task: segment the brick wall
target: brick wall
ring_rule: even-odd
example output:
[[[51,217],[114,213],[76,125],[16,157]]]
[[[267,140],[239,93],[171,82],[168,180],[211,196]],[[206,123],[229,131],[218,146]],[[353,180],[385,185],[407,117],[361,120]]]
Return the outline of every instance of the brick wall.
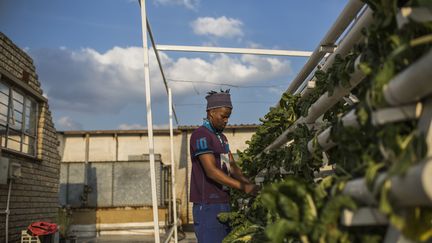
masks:
[[[24,229],[32,222],[37,221],[55,221],[57,216],[58,201],[60,157],[58,151],[58,142],[56,133],[47,101],[33,96],[38,101],[39,107],[37,149],[37,157],[33,158],[15,153],[7,152],[3,151],[2,156],[10,158],[10,162],[16,162],[21,164],[22,175],[21,179],[14,180],[12,184],[12,190],[10,204],[9,229],[9,242],[20,242],[20,231]],[[0,33],[0,74],[12,83],[18,79],[33,90],[38,94],[42,94],[42,92],[32,59],[9,39],[4,34]],[[8,192],[8,185],[0,185],[0,211],[5,211]],[[5,217],[2,213],[0,216],[0,242],[5,242]]]

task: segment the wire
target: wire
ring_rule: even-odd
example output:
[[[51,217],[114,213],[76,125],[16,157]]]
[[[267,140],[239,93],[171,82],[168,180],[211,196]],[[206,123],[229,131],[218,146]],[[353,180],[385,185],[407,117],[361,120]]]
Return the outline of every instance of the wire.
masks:
[[[231,103],[240,104],[272,104],[276,102],[272,101],[236,101],[238,102],[234,101]],[[176,104],[176,106],[205,106],[205,104],[203,103],[185,103],[181,104]]]
[[[238,85],[223,83],[219,83],[207,81],[195,81],[189,80],[175,79],[167,78],[168,81],[172,82],[191,83],[205,83],[213,85],[219,85],[232,87],[237,88],[265,88],[276,87],[280,87],[285,86],[281,84],[279,85]]]

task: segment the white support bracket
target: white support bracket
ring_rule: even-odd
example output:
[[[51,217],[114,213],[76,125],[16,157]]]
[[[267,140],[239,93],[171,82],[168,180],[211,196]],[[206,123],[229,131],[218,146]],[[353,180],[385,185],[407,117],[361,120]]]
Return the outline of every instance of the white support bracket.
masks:
[[[301,94],[301,98],[305,98],[312,93],[313,89],[317,88],[316,87],[316,79],[311,79],[313,80],[308,81],[306,87],[302,90]]]
[[[337,47],[337,45],[333,44],[329,45],[321,45],[319,49],[319,52],[324,53],[334,53],[336,51]]]
[[[373,226],[387,225],[388,221],[387,217],[376,208],[366,207],[362,207],[358,209],[354,211],[353,211],[346,209],[343,210],[341,217],[341,223],[343,226],[347,226],[351,227],[356,226],[370,226],[375,225]]]
[[[343,98],[345,102],[351,106],[352,106],[360,102],[360,101],[357,96],[353,95],[355,94],[350,93],[348,96],[344,97]]]

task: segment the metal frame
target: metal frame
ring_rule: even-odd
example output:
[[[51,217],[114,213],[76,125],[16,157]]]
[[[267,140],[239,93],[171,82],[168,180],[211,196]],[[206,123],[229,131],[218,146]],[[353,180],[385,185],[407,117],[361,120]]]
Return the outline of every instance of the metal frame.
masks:
[[[154,149],[153,126],[152,116],[151,101],[151,89],[149,69],[149,58],[147,36],[147,22],[146,7],[145,0],[140,0],[141,20],[143,48],[144,62],[144,73],[146,96],[147,119],[148,133],[148,143],[150,163],[150,167],[152,195],[153,220],[154,226],[154,237],[155,243],[160,243],[158,208],[156,191],[155,164]]]
[[[172,93],[170,88],[168,88],[168,96],[169,101],[168,103],[169,109],[169,113],[170,135],[170,142],[171,164],[171,173],[172,189],[173,211],[173,216],[174,222],[173,226],[174,230],[174,238],[175,242],[178,242],[178,237],[177,226],[178,222],[177,213],[176,192],[175,170],[174,150],[173,133],[173,125],[172,118],[173,116]],[[170,235],[169,237],[166,238],[170,238]]]
[[[170,51],[193,52],[216,53],[239,54],[265,55],[280,56],[287,56],[306,57],[310,57],[313,52],[307,51],[301,51],[283,50],[263,49],[241,48],[232,48],[218,47],[196,46],[190,46],[168,45],[156,45],[156,49],[159,51]]]
[[[154,164],[154,153],[153,130],[152,122],[151,99],[151,92],[149,72],[149,62],[147,36],[147,31],[151,40],[163,81],[168,94],[169,106],[170,132],[171,154],[172,182],[174,222],[173,229],[171,228],[168,233],[167,240],[168,242],[174,232],[174,241],[178,242],[177,229],[178,219],[177,215],[175,181],[175,166],[173,146],[173,132],[172,119],[173,113],[178,125],[178,121],[172,101],[172,94],[171,90],[168,86],[158,51],[177,51],[200,52],[220,53],[241,54],[263,55],[282,56],[309,57],[313,52],[301,51],[279,50],[262,49],[240,48],[207,47],[189,46],[156,45],[146,13],[145,4],[145,0],[139,0],[141,12],[142,32],[144,59],[144,68],[146,95],[147,117],[148,130],[149,148],[152,191],[153,208],[155,239],[156,243],[160,242],[157,208],[157,200],[155,195],[156,191],[155,185]]]
[[[346,55],[353,45],[362,38],[360,33],[361,29],[369,25],[372,20],[372,11],[358,0],[350,0],[344,9],[318,46],[313,52],[281,50],[212,47],[164,45],[156,45],[151,34],[150,26],[146,20],[144,0],[140,0],[143,27],[147,26],[150,33],[160,70],[168,93],[170,122],[171,161],[173,181],[173,202],[175,208],[175,166],[173,157],[172,114],[173,109],[171,91],[168,87],[161,63],[159,58],[158,51],[175,51],[219,53],[265,55],[310,57],[297,76],[290,84],[286,92],[291,93],[300,93],[304,99],[312,88],[307,85],[311,82],[306,79],[320,62],[324,63],[323,69],[330,67],[334,61],[336,54]],[[390,105],[399,106],[417,101],[431,93],[432,89],[426,78],[432,75],[429,66],[432,56],[431,52],[396,77],[383,91]],[[398,198],[402,205],[429,205],[432,201],[432,190],[430,186],[432,180],[425,175],[432,173],[432,162],[427,160],[409,169],[406,177],[395,177],[391,179],[392,183],[400,185],[392,191],[393,195]],[[300,118],[277,138],[272,144],[265,148],[263,152],[278,148],[287,142],[287,134],[295,130],[298,124],[302,123],[314,126],[318,118],[345,96],[349,94],[350,90],[363,80],[365,76],[357,67],[350,80],[351,88],[337,87],[331,97],[326,92],[309,108],[308,115]],[[414,104],[404,107],[390,107],[386,110],[376,111],[374,123],[379,124],[396,121],[402,119],[418,119],[418,106]],[[149,142],[152,138],[150,88],[148,73],[148,47],[144,28],[143,31],[143,41],[145,64],[147,115],[149,127]],[[374,205],[375,201],[364,184],[364,179],[349,181],[345,193],[360,196],[364,200],[369,200],[368,204]],[[323,145],[332,146],[337,145],[328,140],[331,127],[320,134]],[[355,116],[354,111],[345,116],[346,124],[355,126]],[[174,207],[174,229],[170,229],[168,240],[174,230],[175,238],[177,243],[176,229],[177,223],[176,211]],[[419,86],[407,85],[406,80],[421,82]],[[160,242],[156,236],[159,232],[155,222],[155,242]],[[334,45],[340,38],[339,49]],[[402,98],[397,94],[402,90],[404,94]],[[400,111],[400,115],[394,116],[394,111]],[[150,157],[154,151],[149,145]],[[343,32],[348,32],[342,39]],[[334,53],[323,60],[329,53]],[[404,114],[407,108],[409,115]],[[313,151],[312,145],[308,150]],[[384,178],[385,173],[379,177]],[[360,217],[362,213],[356,212]],[[302,85],[307,88],[302,90]],[[396,94],[398,99],[394,99]],[[418,188],[422,190],[412,190]]]

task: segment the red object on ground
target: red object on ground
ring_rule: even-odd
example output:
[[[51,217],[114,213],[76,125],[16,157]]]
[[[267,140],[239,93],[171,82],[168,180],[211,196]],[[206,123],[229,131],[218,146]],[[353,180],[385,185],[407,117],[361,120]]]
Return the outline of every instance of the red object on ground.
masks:
[[[57,224],[53,223],[43,222],[34,222],[28,226],[28,233],[32,235],[33,236],[50,235],[55,233],[56,231],[57,233]]]

